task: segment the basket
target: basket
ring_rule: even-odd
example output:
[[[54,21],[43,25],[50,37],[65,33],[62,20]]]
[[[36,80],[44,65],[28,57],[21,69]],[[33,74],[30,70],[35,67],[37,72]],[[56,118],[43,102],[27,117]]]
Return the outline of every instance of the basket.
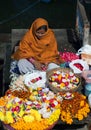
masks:
[[[80,88],[81,83],[81,79],[80,75],[76,74],[75,75],[78,79],[79,77],[79,83],[76,85],[78,86],[70,89],[62,89],[54,87],[50,82],[49,79],[53,73],[53,72],[58,71],[67,73],[72,72],[73,72],[73,70],[69,68],[59,68],[61,67],[53,69],[52,69],[48,71],[47,72],[47,84],[50,89],[55,93],[60,92],[76,92],[74,91],[78,90],[79,86]]]
[[[16,130],[8,124],[6,124],[2,122],[3,129],[6,130]],[[44,130],[52,130],[54,127],[58,122],[58,120],[56,121],[46,129]]]

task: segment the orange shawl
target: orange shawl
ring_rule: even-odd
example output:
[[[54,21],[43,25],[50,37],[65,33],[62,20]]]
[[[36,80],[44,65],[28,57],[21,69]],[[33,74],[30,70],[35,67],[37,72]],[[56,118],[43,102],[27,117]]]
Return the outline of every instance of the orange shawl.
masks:
[[[48,23],[45,19],[39,18],[37,18],[33,23],[31,26],[31,27],[27,33],[25,35],[21,41],[19,45],[19,47],[17,51],[12,55],[12,58],[17,60],[25,58],[28,59],[32,57],[36,60],[41,62],[42,63],[48,63],[52,62],[57,63],[58,53],[57,44],[54,34],[52,30],[48,28]],[[37,38],[35,34],[36,30],[41,26],[43,25],[47,25],[47,31],[44,36],[40,39]]]

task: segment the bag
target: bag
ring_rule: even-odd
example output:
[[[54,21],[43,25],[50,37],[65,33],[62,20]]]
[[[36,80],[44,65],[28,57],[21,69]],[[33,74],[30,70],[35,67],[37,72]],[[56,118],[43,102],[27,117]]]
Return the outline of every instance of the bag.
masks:
[[[73,70],[75,74],[79,74],[83,72],[81,71],[88,70],[89,70],[89,67],[86,61],[84,61],[81,59],[75,59],[77,60],[72,60],[74,61],[70,62],[69,67]]]
[[[79,55],[83,53],[87,54],[91,54],[91,45],[86,45],[82,47],[78,50],[77,54]]]
[[[81,59],[82,59],[87,62],[88,65],[91,65],[91,45],[86,45],[84,46],[78,50],[77,54],[80,55],[81,53]]]

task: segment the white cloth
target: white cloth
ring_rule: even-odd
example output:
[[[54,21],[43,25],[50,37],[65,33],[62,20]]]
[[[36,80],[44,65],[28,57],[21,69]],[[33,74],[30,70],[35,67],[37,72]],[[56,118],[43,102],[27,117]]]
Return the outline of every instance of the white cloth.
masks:
[[[60,66],[54,63],[50,63],[48,66],[48,67],[47,71],[48,70],[56,68],[59,68]]]
[[[19,70],[21,74],[25,74],[29,72],[33,72],[33,70],[37,70],[36,69],[32,63],[31,63],[26,59],[22,59],[20,60],[19,60],[17,65],[18,65]],[[48,67],[47,71],[48,70],[60,67],[60,66],[54,63],[49,63]]]
[[[26,74],[24,73],[30,72],[34,70],[34,67],[32,63],[31,63],[26,59],[20,59],[18,62],[18,67],[21,74]]]

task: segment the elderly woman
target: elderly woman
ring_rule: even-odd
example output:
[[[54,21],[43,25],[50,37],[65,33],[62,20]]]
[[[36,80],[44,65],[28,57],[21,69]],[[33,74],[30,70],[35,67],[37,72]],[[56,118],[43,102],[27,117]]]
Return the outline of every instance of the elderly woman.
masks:
[[[45,19],[41,18],[37,18],[32,24],[31,27],[22,39],[19,44],[19,47],[16,52],[12,55],[12,59],[17,60],[17,65],[19,69],[20,74],[24,74],[30,71],[35,70],[46,71],[46,70],[59,67],[59,64],[62,63],[63,63],[63,61],[60,57],[58,53],[57,44],[55,36],[52,30],[48,27],[48,23]]]

